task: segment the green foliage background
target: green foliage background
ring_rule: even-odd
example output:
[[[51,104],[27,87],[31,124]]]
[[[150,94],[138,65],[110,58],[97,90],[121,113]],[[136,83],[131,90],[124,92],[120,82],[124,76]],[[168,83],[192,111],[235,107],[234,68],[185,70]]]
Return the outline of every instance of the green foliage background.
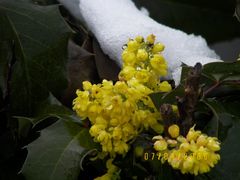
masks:
[[[100,147],[94,143],[87,130],[88,124],[77,117],[71,109],[71,102],[75,95],[75,90],[81,87],[81,81],[86,80],[96,83],[105,78],[115,80],[120,69],[103,53],[96,40],[84,28],[81,23],[76,20],[62,7],[54,0],[0,0],[0,145],[0,179],[71,179],[91,179],[102,174],[105,170],[103,161],[92,162],[87,159]],[[190,176],[183,176],[169,167],[162,165],[158,162],[143,162],[139,159],[134,159],[131,151],[124,160],[116,160],[115,164],[122,168],[121,176],[127,178],[135,173],[140,177],[160,179],[240,179],[239,171],[240,157],[239,153],[240,145],[238,141],[240,129],[240,115],[239,111],[240,103],[240,63],[236,63],[214,63],[204,66],[201,84],[205,91],[212,89],[204,98],[199,101],[196,112],[197,125],[207,133],[218,137],[222,141],[221,160],[215,169],[206,175],[194,177]],[[232,0],[193,1],[187,0],[162,0],[150,1],[134,0],[140,6],[145,5],[151,12],[152,17],[161,23],[192,33],[203,35],[210,43],[239,36],[240,28],[237,18],[233,17],[236,2]],[[153,94],[153,100],[157,106],[163,102],[175,103],[175,95],[182,95],[184,87],[180,86],[168,94]],[[134,143],[144,144],[148,149],[147,136],[139,139]],[[183,84],[187,73],[188,67],[184,67],[182,80]],[[236,16],[239,16],[239,1],[236,10]]]

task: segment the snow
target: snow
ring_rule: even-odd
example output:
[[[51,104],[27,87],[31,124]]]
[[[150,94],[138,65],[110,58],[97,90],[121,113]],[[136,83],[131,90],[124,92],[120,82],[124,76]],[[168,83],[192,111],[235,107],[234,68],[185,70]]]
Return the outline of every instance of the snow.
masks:
[[[169,69],[169,79],[173,74],[175,79],[180,76],[179,68],[182,62],[188,65],[193,65],[197,62],[201,61],[203,64],[214,61],[218,61],[219,57],[215,52],[208,47],[205,39],[200,36],[196,36],[192,34],[189,35],[179,30],[174,29],[158,23],[148,16],[148,11],[144,8],[140,8],[143,10],[139,10],[131,0],[75,0],[69,1],[71,0],[60,0],[73,14],[85,23],[95,36],[99,42],[102,50],[120,65],[122,64],[121,55],[122,51],[122,47],[129,39],[139,35],[146,37],[150,34],[154,34],[158,38],[155,40],[162,43],[166,46],[163,54],[168,63]],[[76,3],[78,1],[80,2],[77,10]]]

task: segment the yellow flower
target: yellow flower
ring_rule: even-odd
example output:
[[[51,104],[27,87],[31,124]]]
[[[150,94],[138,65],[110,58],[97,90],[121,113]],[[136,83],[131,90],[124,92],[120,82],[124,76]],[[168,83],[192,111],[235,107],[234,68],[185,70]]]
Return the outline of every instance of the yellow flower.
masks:
[[[138,43],[142,43],[144,40],[145,39],[141,36],[137,36],[135,39]]]
[[[136,40],[130,40],[127,45],[127,49],[130,51],[134,51],[138,49],[140,45]]]
[[[136,71],[136,72],[135,76],[138,81],[144,83],[148,82],[150,76],[149,75],[149,71],[143,69],[143,70]]]
[[[216,165],[220,159],[220,155],[215,152],[220,150],[220,144],[217,139],[218,138],[213,137],[209,137],[200,131],[195,131],[193,126],[189,131],[186,138],[182,136],[178,136],[175,143],[171,146],[172,143],[168,138],[166,147],[172,147],[168,149],[166,148],[161,148],[159,140],[160,141],[165,143],[165,139],[161,136],[152,138],[157,140],[154,145],[154,149],[160,152],[167,152],[169,156],[168,157],[168,163],[175,169],[179,169],[183,174],[188,173],[196,175],[211,171],[209,170]],[[161,159],[164,164],[165,160]],[[158,148],[156,148],[157,146],[158,144]]]
[[[129,50],[124,50],[122,54],[122,58],[125,64],[125,66],[128,65],[133,66],[134,65],[136,61],[136,57],[135,53],[131,52],[127,51]]]
[[[219,151],[220,149],[220,144],[221,143],[217,142],[217,138],[209,137],[208,136],[207,142],[208,140],[207,145],[207,147],[213,151]]]
[[[144,61],[148,59],[148,54],[146,50],[144,49],[138,49],[137,54],[137,60],[140,61]]]
[[[101,124],[96,124],[92,126],[91,127],[89,131],[91,135],[95,137],[99,135],[101,131],[102,131],[107,127],[105,125]]]
[[[159,91],[164,92],[168,92],[172,90],[172,89],[171,85],[166,81],[164,81],[160,83],[159,86]]]
[[[191,142],[193,140],[194,141],[200,136],[201,132],[199,131],[195,131],[193,126],[189,131],[187,135],[187,140]]]
[[[128,146],[125,142],[120,141],[116,141],[114,144],[114,151],[118,153],[119,154],[125,154],[128,150],[129,147]]]
[[[117,140],[120,140],[122,137],[122,129],[119,127],[115,127],[113,131],[112,137]]]
[[[186,172],[191,170],[194,164],[195,159],[191,156],[188,156],[184,162],[183,161],[183,166],[182,170]]]
[[[163,139],[159,140],[157,140],[154,144],[154,149],[157,151],[161,151],[166,150],[168,145],[166,141]]]
[[[164,46],[164,45],[160,43],[156,43],[153,47],[152,52],[155,54],[163,51],[165,47]]]
[[[156,71],[159,75],[163,76],[166,76],[167,74],[167,65],[165,60],[162,55],[158,54],[156,54],[153,56],[154,57],[150,59],[150,63],[151,65],[155,72]]]
[[[197,145],[200,146],[204,146],[208,143],[207,136],[202,134],[198,137],[197,141]]]
[[[148,36],[147,39],[147,43],[152,44],[154,44],[156,36],[152,34]]]
[[[97,138],[98,141],[104,144],[108,144],[107,143],[110,139],[111,138],[109,133],[108,133],[105,131],[100,131],[100,132]]]
[[[90,90],[92,88],[92,84],[88,81],[85,81],[81,84],[83,84],[83,89],[86,91]]]
[[[180,130],[178,125],[174,124],[172,125],[168,128],[168,132],[172,138],[177,138],[179,135]]]
[[[126,81],[130,80],[134,77],[136,72],[134,68],[130,66],[128,66],[124,67],[124,68],[119,74],[119,79],[122,79]]]
[[[73,102],[73,108],[81,118],[85,119],[88,118],[91,124],[89,132],[96,142],[98,142],[102,147],[102,154],[106,156],[109,155],[114,158],[118,154],[125,154],[129,149],[128,142],[137,136],[140,131],[150,127],[158,133],[162,133],[163,127],[160,121],[161,117],[149,96],[151,93],[160,91],[165,92],[171,90],[171,86],[166,82],[160,83],[160,76],[165,75],[167,70],[167,65],[163,57],[158,53],[164,50],[164,46],[159,43],[154,45],[155,37],[154,35],[148,35],[146,43],[140,35],[133,40],[129,40],[122,54],[123,64],[123,68],[118,76],[119,80],[115,84],[111,81],[105,80],[98,84],[92,84],[87,81],[83,81],[83,91],[77,90],[77,96]],[[152,57],[150,61],[149,57]]]

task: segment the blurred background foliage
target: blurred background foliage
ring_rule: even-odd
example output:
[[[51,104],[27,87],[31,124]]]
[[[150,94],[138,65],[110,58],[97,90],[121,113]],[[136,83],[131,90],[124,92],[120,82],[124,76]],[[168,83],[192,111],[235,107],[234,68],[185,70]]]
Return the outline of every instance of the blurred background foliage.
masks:
[[[203,36],[214,50],[220,55],[222,59],[228,61],[232,61],[236,59],[240,51],[240,25],[236,17],[234,17],[237,2],[234,0],[200,0],[196,1],[188,0],[154,0],[150,1],[142,0],[134,0],[139,7],[146,7],[149,11],[152,18],[161,23],[174,28],[179,29],[185,32]]]

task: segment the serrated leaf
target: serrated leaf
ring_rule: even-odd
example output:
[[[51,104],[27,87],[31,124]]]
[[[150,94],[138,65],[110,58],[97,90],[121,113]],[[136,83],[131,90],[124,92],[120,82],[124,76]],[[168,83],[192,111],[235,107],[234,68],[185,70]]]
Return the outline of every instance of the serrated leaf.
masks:
[[[50,125],[59,119],[66,119],[69,121],[74,122],[80,125],[81,126],[83,126],[83,121],[71,110],[64,106],[51,94],[50,94],[48,98],[45,100],[41,102],[38,103],[40,104],[36,107],[37,111],[35,112],[33,117],[14,116],[18,119],[18,133],[20,137],[27,137],[28,134],[31,129],[35,130],[34,131],[43,129],[44,128]]]
[[[15,43],[15,47],[14,52],[16,61],[12,69],[13,69],[10,87],[11,91],[10,98],[10,104],[13,115],[31,115],[37,102],[47,97],[50,90],[54,95],[59,96],[61,92],[67,85],[66,74],[65,68],[66,70],[67,45],[68,39],[72,32],[66,24],[60,14],[57,6],[48,6],[44,7],[24,1],[10,0],[1,0],[0,5],[1,23],[3,28],[0,31],[0,40],[13,40]]]
[[[60,120],[55,123],[49,127],[41,131],[41,136],[35,141],[28,146],[28,155],[23,167],[22,172],[26,179],[35,180],[56,180],[54,179],[63,180],[72,180],[77,179],[80,171],[80,163],[81,159],[89,146],[86,149],[82,144],[83,141],[92,141],[92,139],[87,139],[85,135],[86,131],[81,127],[75,123],[63,120]]]

